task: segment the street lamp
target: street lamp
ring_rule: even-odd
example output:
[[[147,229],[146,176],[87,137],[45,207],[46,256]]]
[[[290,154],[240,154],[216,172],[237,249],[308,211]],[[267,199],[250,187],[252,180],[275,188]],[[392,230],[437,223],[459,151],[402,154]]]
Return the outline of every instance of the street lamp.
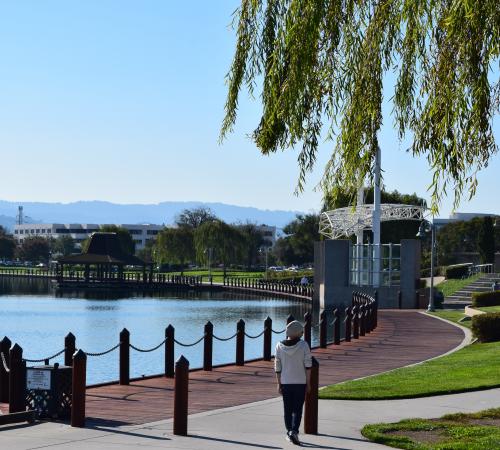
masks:
[[[434,301],[434,264],[435,240],[435,228],[434,221],[430,222],[426,220],[423,220],[420,225],[419,230],[416,237],[421,238],[426,237],[427,233],[431,232],[431,274],[430,279],[431,277],[429,296],[429,301],[427,311],[431,312],[435,310]]]
[[[211,280],[211,262],[213,250],[213,248],[207,248],[204,253],[208,255],[208,267],[209,277]]]
[[[259,249],[259,253],[265,253],[265,271],[266,277],[267,279],[268,261],[268,255],[270,248],[270,247],[265,246],[267,247],[262,247]]]

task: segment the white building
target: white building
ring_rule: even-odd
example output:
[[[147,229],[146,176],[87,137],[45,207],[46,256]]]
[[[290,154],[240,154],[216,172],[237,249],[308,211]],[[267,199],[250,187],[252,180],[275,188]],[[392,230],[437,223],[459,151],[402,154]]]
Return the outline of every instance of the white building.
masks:
[[[269,247],[273,247],[276,241],[276,227],[263,224],[262,225],[258,225],[256,226],[257,230],[261,232],[264,240]]]
[[[61,236],[70,236],[78,244],[89,238],[92,233],[100,230],[101,225],[95,224],[58,224],[36,223],[31,224],[25,223],[20,225],[15,225],[14,230],[14,238],[20,242],[26,237],[37,236],[56,239]],[[142,250],[148,241],[156,238],[156,235],[163,229],[163,225],[141,224],[115,224],[118,226],[127,229],[131,234],[136,246],[136,250]]]
[[[450,214],[449,219],[441,218],[435,218],[434,223],[438,229],[447,224],[456,222],[461,221],[467,221],[471,220],[475,218],[487,217],[488,216],[492,217],[495,222],[497,222],[500,220],[500,216],[495,214],[481,213],[466,213],[457,212]]]

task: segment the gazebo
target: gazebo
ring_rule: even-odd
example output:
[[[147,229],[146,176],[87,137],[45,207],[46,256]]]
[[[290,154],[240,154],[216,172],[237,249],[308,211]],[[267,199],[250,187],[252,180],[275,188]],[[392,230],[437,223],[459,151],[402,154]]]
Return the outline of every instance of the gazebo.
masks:
[[[57,278],[60,284],[64,279],[64,270],[69,267],[80,266],[84,266],[83,279],[85,283],[95,282],[100,283],[115,283],[120,284],[124,282],[124,266],[138,266],[142,267],[143,282],[147,282],[146,266],[150,264],[150,276],[152,271],[152,265],[133,255],[129,255],[122,251],[118,237],[116,233],[108,232],[94,232],[91,236],[87,250],[80,254],[59,258],[57,266]]]

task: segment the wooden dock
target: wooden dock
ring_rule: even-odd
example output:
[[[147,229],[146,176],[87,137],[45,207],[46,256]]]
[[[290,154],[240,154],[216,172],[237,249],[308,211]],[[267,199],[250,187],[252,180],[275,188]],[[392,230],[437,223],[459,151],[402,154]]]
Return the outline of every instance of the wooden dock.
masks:
[[[320,386],[370,375],[435,357],[454,348],[462,341],[464,334],[459,328],[415,311],[390,311],[379,311],[378,329],[357,340],[339,345],[330,345],[325,349],[315,349],[313,353],[320,365]],[[87,389],[86,414],[90,423],[105,423],[109,425],[140,424],[167,419],[173,417],[173,379],[158,377],[133,382],[125,387],[115,384]],[[268,399],[277,396],[272,362],[258,361],[239,366],[231,365],[217,368],[210,372],[199,370],[190,372],[189,399],[189,413],[195,413]]]

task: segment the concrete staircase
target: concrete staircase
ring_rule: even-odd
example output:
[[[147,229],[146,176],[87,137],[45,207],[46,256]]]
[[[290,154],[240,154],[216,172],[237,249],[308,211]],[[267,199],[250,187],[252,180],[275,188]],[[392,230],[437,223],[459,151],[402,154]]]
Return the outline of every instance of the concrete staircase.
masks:
[[[459,290],[452,295],[445,298],[443,305],[445,308],[464,307],[471,304],[472,300],[471,298],[473,293],[491,291],[491,288],[494,281],[500,282],[500,274],[483,274],[480,278]]]

